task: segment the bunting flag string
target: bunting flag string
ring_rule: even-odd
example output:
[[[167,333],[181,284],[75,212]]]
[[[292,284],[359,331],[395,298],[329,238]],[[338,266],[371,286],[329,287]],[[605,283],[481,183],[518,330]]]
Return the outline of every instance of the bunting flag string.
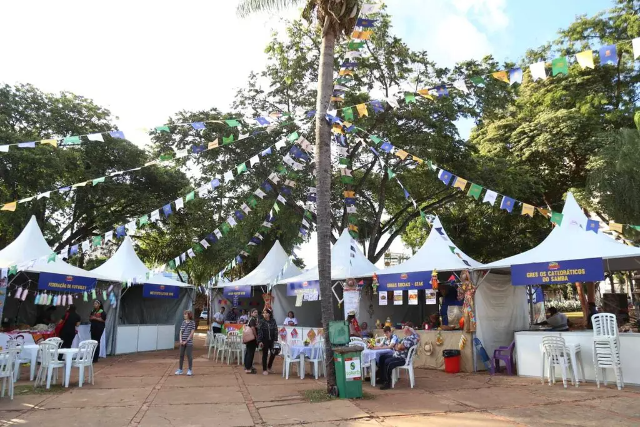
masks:
[[[357,203],[354,185],[354,178],[352,174],[352,164],[348,141],[344,134],[338,131],[339,126],[333,128],[335,141],[337,145],[337,149],[339,160],[339,167],[341,178],[341,182],[345,185],[344,194],[345,211],[347,216],[348,230],[352,238],[358,239],[357,212]]]
[[[54,193],[64,194],[75,190],[81,187],[92,187],[105,182],[107,178],[114,178],[126,174],[138,171],[144,168],[156,165],[168,166],[175,163],[178,159],[189,156],[188,149],[177,151],[175,157],[165,155],[161,155],[158,159],[150,161],[141,166],[125,170],[116,171],[103,176],[61,187],[0,205],[0,211],[7,211],[12,212],[16,210],[19,204],[50,197]],[[217,138],[215,142],[210,143],[206,146],[202,145],[193,146],[192,154],[199,155],[203,152],[219,147]],[[271,145],[264,150],[260,154],[265,155],[270,153]],[[255,136],[258,132],[251,135],[245,135],[237,141]],[[257,154],[243,163],[255,161]],[[276,148],[282,147],[283,141],[276,142]],[[282,122],[279,126],[292,123],[290,122]],[[267,132],[262,130],[260,133]],[[201,147],[196,150],[195,147]],[[239,174],[241,169],[238,169]]]

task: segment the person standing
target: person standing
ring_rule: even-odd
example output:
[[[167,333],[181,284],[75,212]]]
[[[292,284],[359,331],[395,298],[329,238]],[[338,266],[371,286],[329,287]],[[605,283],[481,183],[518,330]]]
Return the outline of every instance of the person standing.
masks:
[[[98,300],[93,301],[93,309],[90,315],[90,329],[91,339],[97,341],[98,343],[97,347],[94,353],[93,359],[93,363],[97,363],[99,360],[101,338],[105,329],[106,315],[104,311],[102,303]]]
[[[213,316],[214,321],[213,321],[212,325],[212,329],[213,333],[221,333],[222,329],[222,326],[224,322],[224,317],[225,307],[221,307],[219,312],[215,313]]]
[[[391,376],[394,369],[405,364],[407,359],[410,348],[418,344],[419,337],[415,331],[411,326],[407,325],[403,328],[404,335],[404,339],[395,345],[395,350],[393,355],[381,355],[379,363],[380,367],[379,371],[381,384],[380,390],[386,390],[391,388]]]
[[[183,372],[183,365],[185,353],[186,353],[188,360],[188,367],[187,376],[192,376],[193,350],[193,338],[196,328],[195,322],[193,320],[193,313],[189,310],[184,310],[184,319],[180,329],[180,349],[179,368],[175,373],[175,375],[181,375]]]
[[[275,354],[273,350],[274,344],[278,339],[278,328],[271,309],[265,309],[263,312],[263,319],[260,323],[257,331],[258,333],[258,338],[259,346],[262,350],[262,355],[263,375],[268,375],[269,373],[273,373],[272,368],[273,362],[275,358]]]
[[[238,318],[237,310],[236,307],[232,307],[230,311],[227,314],[225,318],[225,322],[230,323],[236,323]]]
[[[60,328],[58,336],[62,339],[63,342],[61,348],[71,348],[74,339],[76,334],[76,329],[80,324],[81,320],[80,316],[76,312],[76,307],[72,303],[68,308],[66,313],[64,317],[60,322],[61,327]]]
[[[245,343],[246,349],[244,360],[245,366],[245,373],[250,374],[256,374],[257,371],[254,369],[253,364],[256,349],[258,345],[257,339],[258,309],[251,309],[250,314],[247,325],[244,327],[251,331],[253,339]]]

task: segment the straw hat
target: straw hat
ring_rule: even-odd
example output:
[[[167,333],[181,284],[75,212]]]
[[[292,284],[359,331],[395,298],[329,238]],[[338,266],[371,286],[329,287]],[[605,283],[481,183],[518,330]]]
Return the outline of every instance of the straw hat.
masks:
[[[348,316],[352,315],[355,316],[356,314],[355,310],[352,310],[347,313]]]
[[[424,350],[426,355],[429,356],[433,353],[433,345],[430,340],[429,342],[426,342],[424,346]]]

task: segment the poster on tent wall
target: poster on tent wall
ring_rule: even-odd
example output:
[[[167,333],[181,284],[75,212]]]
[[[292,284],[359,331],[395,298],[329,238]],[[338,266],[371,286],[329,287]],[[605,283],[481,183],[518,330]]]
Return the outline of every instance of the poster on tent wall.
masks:
[[[164,298],[177,299],[179,296],[179,287],[175,286],[160,285],[152,284],[143,284],[143,297],[148,298]]]
[[[306,281],[302,282],[287,283],[287,296],[295,296],[300,293],[319,294],[319,281]]]
[[[44,290],[65,292],[80,293],[90,291],[95,289],[97,280],[93,278],[49,273],[40,273],[39,277],[38,286],[38,290]]]
[[[515,265],[511,265],[511,277],[512,285],[518,286],[548,284],[560,284],[572,282],[585,282],[600,281],[604,280],[604,271],[602,258],[589,258],[591,259],[570,260],[551,262],[535,263]]]
[[[379,292],[379,305],[384,306],[386,306],[388,302],[388,294],[385,290],[384,292]]]
[[[426,290],[425,291],[425,299],[426,305],[433,305],[437,304],[437,300],[436,291],[432,289],[428,289]]]
[[[431,281],[431,271],[426,271],[424,272],[396,273],[397,274],[378,274],[378,280],[379,286],[378,291],[414,290],[427,289],[432,289]]]
[[[4,268],[5,269],[0,269],[0,319],[2,319],[3,311],[6,297],[8,282],[8,269]]]
[[[345,289],[343,293],[344,313],[346,318],[350,311],[354,311],[357,319],[359,312],[360,294],[360,290],[349,290]]]
[[[408,304],[411,305],[418,305],[418,291],[415,289],[411,289],[409,290],[408,291]]]
[[[403,291],[399,290],[395,290],[397,291],[394,291],[394,305],[403,305]]]

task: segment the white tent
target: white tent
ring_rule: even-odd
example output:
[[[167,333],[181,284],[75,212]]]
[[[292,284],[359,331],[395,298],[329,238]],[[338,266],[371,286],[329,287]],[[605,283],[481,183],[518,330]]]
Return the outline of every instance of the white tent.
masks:
[[[7,268],[11,266],[31,261],[35,261],[36,259],[48,256],[53,252],[44,238],[36,220],[35,216],[32,216],[25,228],[15,240],[0,251],[0,268]]]
[[[137,278],[140,283],[140,277],[145,277],[150,271],[139,258],[136,253],[130,236],[126,236],[123,242],[113,256],[100,266],[90,272],[109,278],[107,279],[112,281],[121,282]],[[190,285],[164,276],[160,273],[157,273],[148,279],[144,278],[143,282],[149,284],[183,287],[193,287]]]
[[[268,285],[273,283],[277,279],[279,274],[282,272],[280,279],[287,279],[291,277],[299,275],[303,272],[291,262],[287,263],[289,256],[282,247],[277,239],[273,246],[259,265],[247,275],[236,281],[223,284],[219,287],[251,286]],[[281,271],[286,266],[284,272]]]
[[[561,225],[555,227],[544,241],[534,248],[519,254],[484,265],[487,269],[509,269],[512,265],[595,258],[603,258],[605,270],[615,271],[620,270],[635,270],[640,268],[640,248],[629,246],[616,241],[600,232],[586,231],[587,218],[583,213],[572,194],[568,193],[563,212],[563,219]]]
[[[345,280],[349,278],[355,278],[370,277],[379,270],[375,265],[368,260],[354,241],[353,246],[355,250],[355,257],[351,257],[352,239],[346,228],[333,246],[331,254],[331,280]],[[301,274],[279,282],[280,283],[292,283],[316,281],[319,280],[318,268],[317,266]]]

